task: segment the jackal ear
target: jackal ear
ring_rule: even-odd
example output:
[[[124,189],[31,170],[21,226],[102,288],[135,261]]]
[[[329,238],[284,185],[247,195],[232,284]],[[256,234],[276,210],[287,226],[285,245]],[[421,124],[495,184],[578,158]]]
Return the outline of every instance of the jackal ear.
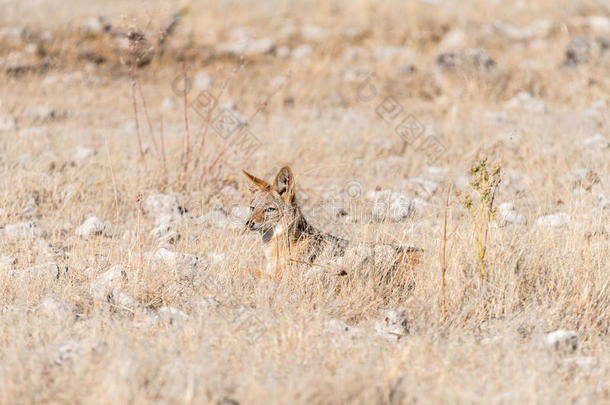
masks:
[[[277,191],[280,195],[286,202],[291,203],[294,201],[294,177],[290,168],[291,167],[286,166],[281,168],[275,178],[273,185],[274,190]]]
[[[249,180],[248,184],[249,190],[253,193],[260,191],[270,190],[271,186],[266,182],[263,180],[251,175],[244,170],[242,170],[242,172],[247,179]]]

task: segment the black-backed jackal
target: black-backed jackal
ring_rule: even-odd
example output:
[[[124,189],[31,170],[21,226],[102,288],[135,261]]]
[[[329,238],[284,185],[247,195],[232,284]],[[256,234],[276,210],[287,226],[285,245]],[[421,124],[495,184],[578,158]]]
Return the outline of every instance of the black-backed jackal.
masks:
[[[318,230],[308,223],[302,213],[295,199],[295,181],[291,169],[287,166],[280,169],[272,185],[242,170],[248,180],[252,198],[250,205],[250,215],[246,222],[246,228],[261,233],[266,261],[263,272],[265,275],[278,277],[282,270],[290,263],[299,263],[321,268],[327,268],[344,276],[349,270],[343,263],[353,263],[357,267],[369,264],[386,264],[385,268],[389,271],[411,268],[419,263],[423,250],[415,247],[406,247],[383,244],[357,244]]]

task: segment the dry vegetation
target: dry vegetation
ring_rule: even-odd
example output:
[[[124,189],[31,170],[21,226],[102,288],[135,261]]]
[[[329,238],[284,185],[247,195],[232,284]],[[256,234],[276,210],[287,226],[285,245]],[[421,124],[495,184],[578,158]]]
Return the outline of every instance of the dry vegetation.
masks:
[[[0,19],[0,403],[595,403],[610,403],[610,146],[610,51],[601,39],[610,39],[609,6],[603,1],[480,1],[323,1],[81,2],[7,0]],[[297,195],[309,220],[324,230],[354,239],[415,245],[425,249],[424,263],[392,284],[355,274],[335,278],[297,265],[286,270],[279,286],[251,274],[262,266],[259,235],[241,232],[239,217],[250,199],[239,169],[270,178],[282,164],[291,164],[297,180]],[[208,123],[203,97],[210,94],[219,99],[212,119],[224,104],[248,121],[247,131],[261,143],[251,154],[231,136],[225,141]],[[385,122],[375,110],[390,95],[426,129],[442,145],[443,153],[435,153],[393,130],[400,121]],[[489,204],[490,195],[471,193],[470,167],[484,156],[500,166],[501,181]],[[398,339],[375,333],[386,309],[404,310],[410,332]],[[587,38],[585,56],[565,53],[573,38]],[[188,93],[188,132],[184,120],[183,67],[193,86]],[[561,329],[575,332],[575,337],[549,345],[549,333]],[[441,308],[441,250],[446,258],[445,315]],[[448,205],[445,247],[442,238],[447,184],[452,184]],[[487,53],[457,53],[438,63],[441,52],[480,49]],[[108,20],[108,31],[100,21],[79,26],[99,14]],[[176,11],[183,18],[164,36]],[[246,46],[234,54],[220,44]],[[385,217],[379,213],[388,201],[392,208]]]

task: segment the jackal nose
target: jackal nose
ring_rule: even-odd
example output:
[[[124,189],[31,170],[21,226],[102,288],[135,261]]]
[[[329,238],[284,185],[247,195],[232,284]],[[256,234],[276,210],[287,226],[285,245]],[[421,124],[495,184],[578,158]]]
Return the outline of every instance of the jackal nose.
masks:
[[[252,230],[254,227],[254,222],[250,219],[248,219],[245,224],[245,227],[248,229]]]

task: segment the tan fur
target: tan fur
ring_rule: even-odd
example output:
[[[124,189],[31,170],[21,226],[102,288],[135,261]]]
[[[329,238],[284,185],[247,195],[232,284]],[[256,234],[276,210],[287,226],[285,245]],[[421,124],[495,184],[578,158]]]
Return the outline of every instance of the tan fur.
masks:
[[[339,259],[349,255],[357,257],[361,265],[375,262],[380,259],[390,262],[392,269],[408,269],[419,263],[422,250],[417,248],[375,244],[360,245],[352,244],[348,241],[320,231],[308,224],[296,202],[294,177],[290,168],[286,166],[280,169],[272,184],[243,171],[249,182],[252,198],[250,205],[251,212],[246,224],[247,229],[258,231],[262,235],[265,261],[263,273],[278,278],[285,267],[291,263],[300,263],[336,271],[341,274],[345,274],[345,270],[340,266],[315,261],[323,254]],[[376,253],[387,257],[376,258]]]

